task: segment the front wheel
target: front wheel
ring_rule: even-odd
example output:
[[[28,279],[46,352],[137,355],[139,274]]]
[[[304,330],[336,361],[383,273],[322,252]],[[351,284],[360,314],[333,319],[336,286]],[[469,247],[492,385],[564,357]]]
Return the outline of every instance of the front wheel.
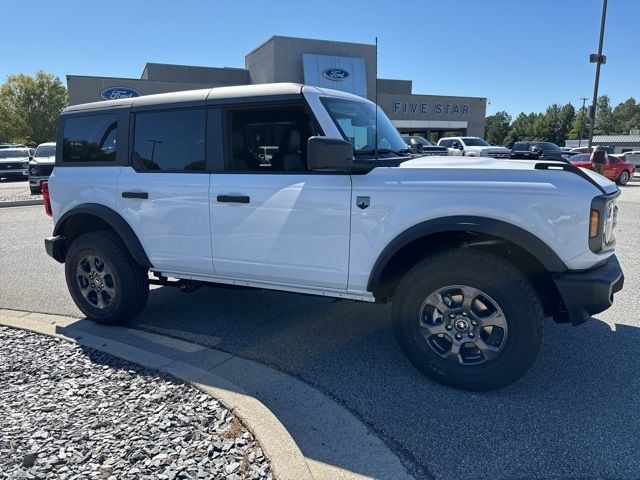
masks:
[[[521,377],[535,361],[542,343],[544,314],[539,297],[524,274],[502,258],[482,251],[455,249],[436,254],[422,260],[407,273],[398,286],[393,303],[394,329],[401,347],[411,362],[424,374],[441,383],[458,388],[482,391],[505,387]]]
[[[136,264],[118,237],[108,231],[98,231],[84,234],[75,239],[69,247],[65,263],[65,273],[67,285],[73,299],[80,310],[90,319],[99,323],[113,325],[123,324],[137,315],[144,307],[148,298],[149,286],[147,270]]]
[[[620,185],[626,185],[628,182],[630,178],[630,175],[628,171],[626,170],[624,170],[619,176],[617,182]]]

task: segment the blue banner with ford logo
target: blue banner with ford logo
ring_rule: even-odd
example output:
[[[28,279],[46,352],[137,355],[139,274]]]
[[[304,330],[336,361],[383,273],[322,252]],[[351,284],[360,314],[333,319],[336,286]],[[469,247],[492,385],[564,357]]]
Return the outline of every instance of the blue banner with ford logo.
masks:
[[[330,68],[323,71],[322,74],[326,79],[334,81],[342,81],[348,79],[350,75],[348,71],[338,68]]]
[[[109,87],[101,91],[101,97],[106,100],[113,100],[127,98],[137,97],[142,96],[140,92],[132,88],[126,87]]]
[[[367,94],[367,79],[364,59],[359,57],[347,57],[328,55],[311,54],[303,53],[304,84],[315,86],[322,88],[334,89],[358,95],[366,98]]]

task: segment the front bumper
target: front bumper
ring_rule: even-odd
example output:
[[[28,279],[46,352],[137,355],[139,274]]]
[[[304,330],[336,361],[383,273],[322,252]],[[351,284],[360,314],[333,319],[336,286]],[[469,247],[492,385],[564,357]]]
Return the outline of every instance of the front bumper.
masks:
[[[47,180],[48,180],[49,176],[31,176],[30,174],[29,179],[29,183],[31,187],[35,187],[40,188],[41,186],[41,182]]]
[[[60,263],[64,263],[66,256],[66,241],[64,237],[60,236],[52,236],[44,239],[46,253],[51,257]]]
[[[0,168],[0,178],[14,178],[18,177],[23,178],[27,178],[28,176],[28,171],[27,169],[3,170]]]
[[[563,301],[569,320],[575,325],[582,323],[590,319],[594,315],[607,309],[612,305],[614,294],[623,288],[624,276],[617,257],[612,254],[605,263],[589,270],[581,271],[568,271],[554,274],[553,279]]]

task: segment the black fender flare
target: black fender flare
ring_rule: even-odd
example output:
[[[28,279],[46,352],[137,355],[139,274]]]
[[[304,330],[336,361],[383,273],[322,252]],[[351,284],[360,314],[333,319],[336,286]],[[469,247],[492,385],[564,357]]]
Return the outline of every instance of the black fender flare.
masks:
[[[554,251],[544,242],[533,234],[519,227],[504,221],[489,218],[474,216],[451,216],[429,220],[412,226],[395,237],[382,251],[378,257],[370,274],[368,283],[367,291],[373,292],[380,283],[382,273],[393,256],[403,248],[412,242],[422,237],[436,233],[469,231],[493,235],[515,244],[529,253],[534,257],[550,272],[556,273],[566,271],[567,267]]]
[[[82,214],[95,216],[103,221],[107,224],[119,235],[128,251],[136,262],[140,265],[149,268],[154,268],[148,257],[137,236],[131,227],[121,215],[109,207],[100,204],[92,203],[86,203],[74,207],[62,215],[58,220],[54,228],[53,236],[64,236],[64,231],[66,226],[71,218],[76,215]]]

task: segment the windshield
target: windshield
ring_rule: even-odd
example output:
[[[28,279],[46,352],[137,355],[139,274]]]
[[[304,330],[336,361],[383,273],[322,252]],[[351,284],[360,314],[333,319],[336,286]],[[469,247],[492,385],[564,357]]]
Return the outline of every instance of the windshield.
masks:
[[[412,137],[424,146],[432,146],[432,145],[428,140],[423,137],[419,136]]]
[[[322,101],[332,119],[341,132],[344,138],[352,144],[355,154],[373,152],[375,147],[376,131],[376,114],[375,105],[367,102],[328,97],[324,97]],[[378,106],[377,123],[377,148],[381,150],[387,150],[393,153],[404,152],[408,150],[404,140],[383,111]]]
[[[35,153],[35,157],[48,157],[55,156],[55,149],[56,149],[55,145],[42,145],[37,148]]]
[[[17,150],[0,149],[0,158],[22,158],[29,157],[29,153],[27,149]]]
[[[465,137],[464,136],[463,140],[466,146],[491,146],[487,142],[479,138]]]
[[[538,145],[544,150],[561,150],[560,147],[553,143],[549,142],[540,142],[536,144]]]

